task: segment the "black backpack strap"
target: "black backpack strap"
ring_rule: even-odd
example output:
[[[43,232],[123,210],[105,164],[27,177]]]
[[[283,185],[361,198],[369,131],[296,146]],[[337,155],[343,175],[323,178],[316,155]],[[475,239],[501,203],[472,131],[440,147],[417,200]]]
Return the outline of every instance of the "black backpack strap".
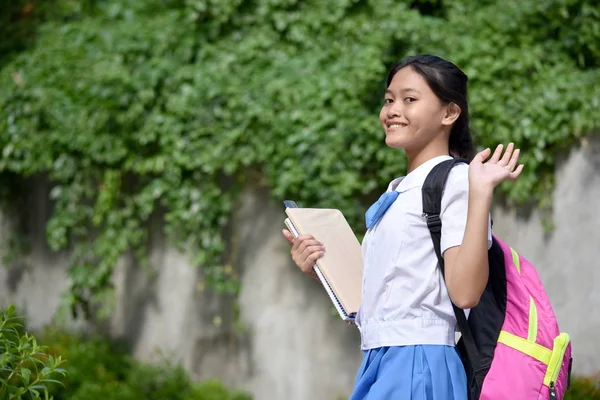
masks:
[[[462,159],[451,159],[440,163],[435,166],[428,175],[422,187],[423,213],[430,231],[442,276],[445,280],[444,267],[444,260],[441,253],[441,231],[442,225],[440,216],[441,210],[441,203],[444,190],[447,179],[452,168],[459,163],[470,163],[466,160]],[[480,356],[476,345],[464,311],[458,307],[453,303],[453,307],[459,329],[461,333],[466,352],[473,371],[477,371],[480,367]]]

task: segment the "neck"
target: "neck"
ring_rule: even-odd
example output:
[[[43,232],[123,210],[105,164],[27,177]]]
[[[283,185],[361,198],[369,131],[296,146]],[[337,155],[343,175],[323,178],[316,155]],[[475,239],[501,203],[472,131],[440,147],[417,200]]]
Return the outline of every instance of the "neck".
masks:
[[[417,152],[406,151],[407,163],[407,174],[411,172],[418,167],[424,163],[436,157],[445,155],[449,155],[449,148],[447,143],[438,145],[433,144],[424,148]]]

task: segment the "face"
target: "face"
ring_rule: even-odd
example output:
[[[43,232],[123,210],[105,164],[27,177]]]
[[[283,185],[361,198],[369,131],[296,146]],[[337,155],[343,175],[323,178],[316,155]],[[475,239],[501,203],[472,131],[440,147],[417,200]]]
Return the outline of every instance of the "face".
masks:
[[[386,144],[391,147],[404,149],[408,152],[418,152],[433,142],[443,140],[447,141],[447,136],[444,136],[458,116],[451,113],[456,113],[456,106],[444,105],[431,89],[423,77],[409,66],[401,69],[394,76],[385,94],[384,103],[380,113],[380,120],[386,135]]]

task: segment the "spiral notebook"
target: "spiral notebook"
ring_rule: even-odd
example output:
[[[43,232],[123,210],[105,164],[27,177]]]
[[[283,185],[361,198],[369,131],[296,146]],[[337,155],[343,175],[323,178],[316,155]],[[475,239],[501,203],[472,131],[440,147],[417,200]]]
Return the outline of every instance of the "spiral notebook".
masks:
[[[326,253],[312,266],[341,318],[346,321],[354,321],[361,302],[363,265],[361,245],[340,210],[334,209],[308,208],[297,208],[294,202],[285,201],[286,207],[285,211],[288,217],[285,221],[286,225],[295,237],[304,234],[310,234],[325,245]]]

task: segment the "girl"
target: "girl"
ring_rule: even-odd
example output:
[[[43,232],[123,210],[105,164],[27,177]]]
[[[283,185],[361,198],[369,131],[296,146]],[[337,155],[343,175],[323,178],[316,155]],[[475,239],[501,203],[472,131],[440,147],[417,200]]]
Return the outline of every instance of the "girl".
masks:
[[[467,400],[466,374],[455,346],[455,318],[451,302],[464,309],[473,308],[478,302],[488,280],[487,251],[491,245],[490,207],[494,188],[503,181],[517,179],[524,165],[517,166],[519,151],[510,143],[503,152],[502,144],[492,153],[487,149],[473,157],[473,144],[469,129],[467,94],[467,76],[452,63],[432,55],[420,55],[408,58],[393,67],[387,78],[387,88],[380,116],[387,146],[405,150],[408,169],[406,177],[394,179],[380,201],[370,208],[366,215],[367,231],[362,244],[364,268],[362,302],[356,321],[360,334],[364,358],[358,372],[352,400],[400,399],[405,400]],[[422,214],[421,188],[427,175],[435,165],[453,156],[471,160],[470,165],[458,164],[450,173],[443,196],[441,213],[442,227],[441,249],[445,262],[445,277],[441,276],[431,237]],[[293,244],[291,252],[293,260],[303,272],[313,275],[312,265],[325,251],[323,244],[309,234],[295,238],[285,229],[282,234]]]

